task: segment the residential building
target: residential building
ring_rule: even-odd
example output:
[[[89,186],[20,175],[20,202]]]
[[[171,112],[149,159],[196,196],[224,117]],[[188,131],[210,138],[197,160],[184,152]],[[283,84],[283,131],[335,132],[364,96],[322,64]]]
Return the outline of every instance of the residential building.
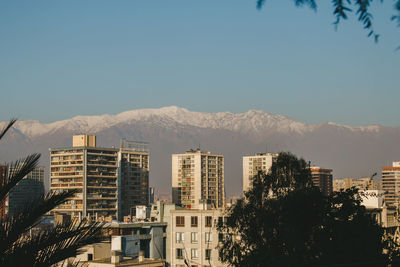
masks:
[[[224,156],[220,154],[213,154],[209,152],[198,150],[191,150],[183,154],[172,154],[172,195],[174,203],[185,208],[193,209],[197,209],[202,201],[210,204],[215,208],[220,208],[224,206],[225,197],[224,190]]]
[[[266,174],[270,169],[272,165],[272,164],[276,159],[278,155],[279,154],[271,153],[258,153],[252,156],[244,156],[243,159],[243,192],[245,192],[249,190],[249,189],[252,185],[252,178],[260,172],[264,174]]]
[[[120,187],[120,207],[119,220],[122,220],[123,216],[131,215],[137,205],[143,205],[147,206],[149,203],[149,151],[147,143],[134,141],[130,141],[123,139],[121,142],[120,148],[118,153],[119,169],[118,175],[119,175]]]
[[[398,206],[399,204],[400,190],[400,161],[396,161],[398,162],[393,162],[391,167],[382,167],[382,190],[384,191],[385,197],[385,201],[388,206]]]
[[[218,222],[222,222],[224,220],[222,210],[210,209],[182,209],[171,211],[170,226],[171,238],[169,239],[171,252],[171,259],[170,266],[175,267],[186,267],[185,262],[187,262],[188,266],[211,267],[209,266],[217,267],[228,266],[219,260],[218,245],[223,239],[223,235],[218,232],[216,227]]]
[[[333,190],[332,183],[332,169],[326,169],[315,166],[311,167],[310,167],[312,179],[314,186],[318,186],[323,194],[328,196],[332,194]]]
[[[96,136],[84,135],[73,136],[73,147],[61,148],[50,148],[50,191],[57,192],[74,189],[76,193],[68,201],[54,209],[54,213],[64,213],[69,215],[74,219],[79,219],[83,217],[88,217],[94,220],[101,218],[121,219],[124,215],[129,215],[132,209],[137,205],[148,205],[149,155],[146,143],[122,140],[120,148],[104,148],[96,146]]]
[[[368,177],[363,177],[365,178],[352,178],[334,179],[333,182],[333,191],[337,191],[349,189],[353,187],[355,187],[360,190],[377,190],[379,189],[379,185],[378,181],[376,181]]]
[[[23,211],[28,208],[35,201],[40,198],[44,196],[44,166],[37,166],[11,189],[8,195],[7,199],[7,203],[6,212],[11,215],[13,215]],[[18,167],[9,167],[8,172],[10,176],[14,171],[18,170]]]

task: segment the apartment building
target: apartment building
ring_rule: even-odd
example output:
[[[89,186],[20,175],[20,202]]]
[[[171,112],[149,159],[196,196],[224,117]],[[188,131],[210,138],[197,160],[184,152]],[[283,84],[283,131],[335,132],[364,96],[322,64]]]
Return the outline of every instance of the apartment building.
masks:
[[[119,220],[122,220],[123,216],[133,215],[133,210],[138,205],[149,205],[149,151],[147,143],[134,141],[130,141],[123,139],[121,142],[120,148],[118,152],[119,172],[120,182],[120,207]]]
[[[272,164],[276,159],[278,155],[279,154],[271,153],[258,153],[252,156],[244,156],[243,159],[243,192],[245,192],[249,190],[252,185],[252,178],[260,172],[264,174],[266,174],[270,169],[272,165]]]
[[[218,232],[216,227],[218,222],[223,221],[222,210],[213,210],[201,209],[197,210],[191,209],[182,209],[180,210],[172,210],[169,225],[170,223],[169,229],[171,238],[167,241],[171,242],[168,247],[170,248],[171,262],[170,260],[171,267],[184,267],[188,266],[207,267],[217,267],[228,266],[219,261],[218,245],[223,239],[223,235]],[[184,265],[186,261],[189,265]]]
[[[224,192],[224,156],[220,154],[213,154],[209,152],[198,150],[191,150],[183,154],[172,154],[172,192],[173,202],[185,208],[193,209],[197,209],[200,203],[205,202],[209,203],[215,208],[220,208],[224,206],[225,197]]]
[[[28,174],[15,186],[11,189],[8,195],[6,212],[11,215],[21,212],[32,204],[32,202],[44,196],[45,191],[44,186],[44,180],[45,166],[37,166]],[[11,167],[10,167],[8,171],[10,174],[16,169]]]
[[[67,202],[57,207],[53,212],[68,214],[74,219],[79,219],[83,217],[89,217],[96,220],[100,217],[111,217],[114,219],[120,219],[125,215],[130,215],[131,209],[138,205],[147,205],[148,199],[149,152],[144,149],[139,147],[145,147],[144,143],[122,140],[120,148],[102,148],[96,146],[96,136],[84,135],[73,136],[73,143],[72,147],[64,148],[50,148],[50,190],[56,192],[74,189],[77,192]]]
[[[361,178],[349,178],[337,179],[333,180],[333,191],[337,191],[349,189],[353,187],[355,187],[360,190],[378,190],[379,188],[379,183],[369,177],[365,177]]]
[[[326,169],[315,166],[314,166],[310,168],[311,172],[312,179],[314,186],[318,186],[323,194],[328,196],[332,194],[333,190],[332,181],[332,169]]]
[[[392,166],[386,167],[382,167],[382,189],[384,192],[385,197],[385,201],[388,206],[395,206],[399,205],[400,189],[400,161],[392,162]]]

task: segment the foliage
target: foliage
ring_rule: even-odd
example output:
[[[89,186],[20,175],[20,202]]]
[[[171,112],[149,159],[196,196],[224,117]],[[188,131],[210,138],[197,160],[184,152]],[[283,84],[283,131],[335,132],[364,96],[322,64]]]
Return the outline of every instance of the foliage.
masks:
[[[333,15],[335,16],[335,20],[334,24],[336,28],[341,20],[348,18],[349,14],[354,12],[358,20],[368,32],[368,37],[373,36],[376,42],[378,41],[379,35],[374,31],[373,26],[373,17],[370,11],[370,6],[374,0],[331,0],[333,8]],[[318,9],[316,0],[294,0],[296,6],[300,6],[307,5],[314,10]],[[395,15],[393,15],[391,19],[398,22],[397,23],[400,28],[400,0],[394,0],[394,7]],[[264,6],[266,0],[257,0],[257,8],[260,9]],[[377,0],[382,3],[384,0]]]
[[[50,266],[71,257],[75,256],[79,251],[79,249],[85,245],[101,241],[100,232],[102,224],[89,224],[85,222],[60,224],[49,230],[44,230],[35,235],[30,235],[29,231],[33,228],[38,225],[42,216],[64,202],[76,192],[69,191],[58,194],[50,193],[44,197],[40,197],[21,212],[12,216],[6,216],[0,219],[0,266]],[[12,188],[37,166],[40,156],[39,154],[33,154],[25,158],[17,161],[9,165],[9,172],[6,177],[0,184],[0,204],[3,205],[5,199]],[[11,120],[0,133],[0,140],[7,132],[17,120]]]
[[[335,193],[331,196],[324,196],[317,187],[313,186],[309,169],[305,161],[289,153],[280,153],[270,172],[265,175],[260,173],[254,177],[253,186],[235,205],[227,211],[227,223],[219,225],[219,231],[225,234],[226,238],[219,248],[221,260],[235,266],[309,266],[339,264],[353,264],[359,266],[379,266],[385,264],[387,258],[383,251],[387,247],[387,243],[383,240],[383,229],[374,221],[361,204],[359,195],[355,188]]]

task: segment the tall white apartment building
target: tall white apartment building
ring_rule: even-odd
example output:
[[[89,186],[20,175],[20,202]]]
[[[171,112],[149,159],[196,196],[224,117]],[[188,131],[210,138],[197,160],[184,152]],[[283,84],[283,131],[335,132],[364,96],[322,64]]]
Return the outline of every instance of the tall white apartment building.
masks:
[[[385,197],[385,201],[388,206],[395,206],[400,204],[400,161],[396,161],[398,162],[393,162],[391,167],[382,167],[382,188],[381,188],[384,192]]]
[[[174,203],[185,208],[193,209],[197,209],[200,203],[207,203],[216,208],[220,208],[224,206],[225,197],[224,192],[224,156],[220,154],[213,154],[209,152],[198,150],[191,150],[183,154],[172,154],[172,194]]]
[[[188,209],[181,209],[179,210],[172,210],[169,223],[169,231],[171,238],[166,242],[170,242],[167,246],[170,250],[171,260],[170,258],[171,267],[184,267],[188,266],[209,267],[223,267],[228,265],[219,261],[218,244],[223,241],[223,235],[217,231],[217,223],[223,221],[222,210],[210,210],[204,209],[200,210]],[[188,265],[185,264],[186,261]]]
[[[243,159],[243,192],[245,192],[249,190],[252,184],[252,178],[260,172],[264,173],[264,174],[268,172],[270,169],[275,159],[277,158],[278,154],[272,153],[257,153],[256,155],[252,156],[244,156]]]

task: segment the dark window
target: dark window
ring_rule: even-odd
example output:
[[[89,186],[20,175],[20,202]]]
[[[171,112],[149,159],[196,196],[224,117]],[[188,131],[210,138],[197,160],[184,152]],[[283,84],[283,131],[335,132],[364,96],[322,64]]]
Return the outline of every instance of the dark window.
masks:
[[[184,254],[183,249],[178,249],[180,248],[176,249],[176,259],[183,259],[184,258]]]
[[[89,253],[91,254],[88,254],[88,261],[92,261],[93,259],[93,254]]]
[[[205,226],[208,227],[212,227],[212,217],[211,216],[207,216],[205,217],[206,221]]]
[[[205,260],[210,260],[211,258],[211,249],[206,249],[205,252]]]
[[[185,217],[183,216],[177,216],[176,219],[176,227],[184,227],[185,225],[185,219],[184,221]]]
[[[192,216],[191,219],[191,227],[197,227],[198,225],[198,217],[196,216]]]

